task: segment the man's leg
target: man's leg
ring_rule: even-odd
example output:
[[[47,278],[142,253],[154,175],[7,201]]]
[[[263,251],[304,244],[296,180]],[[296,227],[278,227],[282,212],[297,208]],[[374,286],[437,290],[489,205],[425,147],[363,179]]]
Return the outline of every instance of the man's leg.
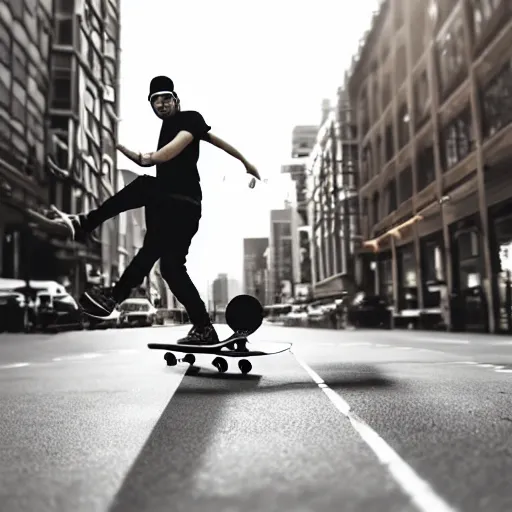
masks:
[[[203,344],[213,344],[218,343],[219,339],[212,324],[206,307],[188,273],[186,267],[186,259],[192,239],[198,229],[201,209],[193,205],[183,205],[174,213],[181,220],[174,228],[168,232],[166,237],[160,238],[164,241],[160,263],[160,270],[171,291],[180,303],[185,307],[193,327],[188,336],[178,341],[178,343]]]
[[[152,236],[147,234],[143,245],[121,276],[114,288],[112,294],[108,294],[97,288],[93,288],[84,292],[79,301],[81,306],[87,312],[95,316],[103,317],[109,316],[118,304],[122,303],[125,299],[129,297],[131,290],[142,283],[144,279],[149,273],[160,256],[158,239]]]
[[[77,234],[83,234],[90,233],[105,221],[118,215],[123,212],[141,207],[158,200],[156,178],[149,176],[139,176],[131,183],[109,198],[97,208],[85,214],[81,214],[72,219]]]

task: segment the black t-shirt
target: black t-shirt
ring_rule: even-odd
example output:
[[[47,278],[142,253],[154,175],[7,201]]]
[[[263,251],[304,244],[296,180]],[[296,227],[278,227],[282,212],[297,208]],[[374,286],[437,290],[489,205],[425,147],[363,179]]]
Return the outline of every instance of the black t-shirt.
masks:
[[[185,130],[192,134],[194,139],[179,155],[168,161],[156,166],[156,175],[166,192],[184,196],[200,201],[202,200],[202,194],[199,173],[197,167],[200,140],[204,140],[211,127],[207,125],[201,114],[195,111],[182,111],[177,113],[170,118],[163,121],[160,133],[157,150],[161,148],[173,140],[180,131]]]

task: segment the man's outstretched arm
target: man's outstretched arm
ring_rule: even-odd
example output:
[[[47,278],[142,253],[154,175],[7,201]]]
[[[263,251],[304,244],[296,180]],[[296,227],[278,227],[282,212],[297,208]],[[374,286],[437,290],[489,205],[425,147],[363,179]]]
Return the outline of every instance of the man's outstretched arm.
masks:
[[[131,151],[119,144],[117,145],[117,149],[130,159],[139,165],[144,167],[148,167],[165,162],[174,158],[182,152],[193,140],[193,136],[189,131],[181,130],[173,140],[155,152],[142,154]]]
[[[257,178],[257,179],[261,179],[259,174],[256,168],[251,164],[248,161],[238,150],[224,140],[217,136],[212,133],[209,133],[205,136],[205,140],[209,142],[213,145],[221,149],[230,155],[242,162],[246,169],[247,173]]]

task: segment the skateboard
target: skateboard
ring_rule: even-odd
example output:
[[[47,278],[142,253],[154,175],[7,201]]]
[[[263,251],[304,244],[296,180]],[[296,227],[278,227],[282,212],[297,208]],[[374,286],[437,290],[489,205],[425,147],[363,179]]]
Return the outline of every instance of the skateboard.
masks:
[[[73,240],[75,237],[75,230],[69,215],[61,211],[54,205],[50,205],[50,209],[42,213],[32,209],[27,209],[28,214],[36,219],[40,222],[52,225],[52,226],[60,228],[61,231],[65,231],[69,236],[70,233]]]
[[[148,344],[148,348],[167,351],[164,358],[168,366],[174,366],[179,362],[184,362],[193,365],[196,360],[194,354],[209,354],[218,356],[213,359],[212,364],[220,373],[225,373],[228,369],[228,364],[225,357],[232,357],[239,358],[238,367],[242,374],[248,374],[252,369],[252,364],[247,358],[259,356],[272,355],[284,352],[291,348],[292,343],[270,343],[271,350],[263,350],[253,349],[256,345],[249,342],[248,337],[252,334],[261,326],[263,318],[263,308],[257,299],[249,295],[238,295],[229,302],[225,313],[227,325],[234,331],[228,338],[214,345],[193,345],[152,343]],[[184,353],[185,357],[177,358],[173,352]]]

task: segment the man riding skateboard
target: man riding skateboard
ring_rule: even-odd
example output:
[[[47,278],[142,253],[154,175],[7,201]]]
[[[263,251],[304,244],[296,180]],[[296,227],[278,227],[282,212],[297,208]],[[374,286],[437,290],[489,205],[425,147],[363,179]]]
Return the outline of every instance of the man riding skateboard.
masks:
[[[156,166],[156,177],[140,176],[94,210],[71,217],[76,238],[83,238],[107,220],[125,211],[145,206],[147,229],[143,245],[109,294],[95,287],[84,292],[79,301],[85,312],[98,317],[108,317],[118,305],[128,297],[132,289],[140,284],[159,258],[161,274],[175,296],[186,309],[193,327],[185,338],[180,339],[177,343],[203,345],[219,343],[219,339],[208,314],[206,307],[188,274],[185,264],[191,242],[198,229],[202,211],[202,194],[197,164],[201,140],[207,141],[242,162],[248,174],[260,179],[257,169],[246,160],[244,156],[229,144],[210,132],[211,127],[207,125],[201,114],[195,111],[182,111],[172,80],[164,75],[151,79],[148,99],[156,115],[162,120],[162,124],[156,152],[142,154],[131,151],[121,145],[116,146],[128,158],[142,167]]]

